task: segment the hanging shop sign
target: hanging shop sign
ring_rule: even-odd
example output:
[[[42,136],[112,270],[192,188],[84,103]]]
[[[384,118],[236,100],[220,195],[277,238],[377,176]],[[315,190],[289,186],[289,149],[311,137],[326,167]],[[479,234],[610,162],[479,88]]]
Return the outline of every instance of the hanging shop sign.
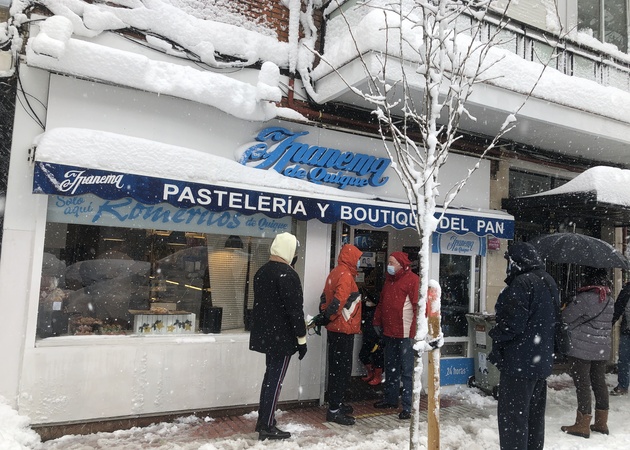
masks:
[[[288,177],[306,180],[316,184],[328,185],[343,189],[349,186],[363,188],[368,186],[377,187],[385,185],[390,178],[384,174],[391,163],[391,159],[378,157],[363,153],[359,153],[318,146],[303,142],[300,138],[308,135],[309,131],[294,132],[282,127],[269,127],[260,131],[256,138],[256,142],[245,145],[239,156],[238,161],[245,166],[261,169],[272,169]]]
[[[52,222],[132,228],[152,229],[213,234],[232,234],[242,236],[268,237],[279,233],[291,231],[291,217],[270,218],[260,213],[247,216],[235,211],[210,211],[200,207],[178,208],[166,203],[147,205],[130,198],[111,200],[102,199],[92,194],[86,194],[72,197],[56,195],[50,196],[48,202],[48,212],[47,221]]]
[[[131,217],[140,216],[151,217],[157,205],[167,204],[187,212],[173,212],[174,221],[191,222],[200,218],[203,210],[217,212],[234,211],[247,216],[259,213],[274,219],[290,216],[305,221],[316,219],[328,224],[344,221],[350,225],[368,224],[377,228],[391,226],[397,229],[415,227],[415,214],[407,204],[340,197],[332,197],[306,192],[296,195],[290,192],[264,188],[246,189],[234,186],[223,186],[94,169],[37,161],[35,165],[33,192],[66,197],[71,197],[92,194],[106,201],[99,204],[93,216],[98,220],[107,215],[126,221]],[[513,239],[514,223],[512,216],[500,213],[484,215],[477,212],[452,209],[446,212],[438,223],[437,233],[445,233],[450,231],[460,235],[472,233],[478,236],[490,235],[505,239]],[[133,199],[135,203],[129,203],[130,210],[123,210],[122,199]],[[440,210],[435,216],[440,217]]]
[[[478,255],[485,256],[487,249],[487,241],[484,237],[471,233],[464,235],[460,235],[454,232],[449,232],[445,233],[433,233],[432,238],[432,253],[463,255]]]

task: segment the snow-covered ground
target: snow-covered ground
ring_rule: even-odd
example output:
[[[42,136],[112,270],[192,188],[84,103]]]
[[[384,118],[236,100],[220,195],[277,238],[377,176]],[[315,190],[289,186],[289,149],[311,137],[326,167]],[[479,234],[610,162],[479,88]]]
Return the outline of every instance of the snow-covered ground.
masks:
[[[195,431],[199,429],[200,419],[193,417],[185,417],[173,423],[161,423],[142,428],[82,436],[67,436],[42,443],[36,433],[30,429],[28,418],[20,416],[3,402],[0,405],[0,450],[88,450],[93,449],[126,450],[154,449],[163,450],[193,450],[294,449],[299,448],[317,450],[329,449],[358,450],[403,450],[408,448],[409,433],[407,423],[402,423],[400,428],[392,430],[378,430],[370,435],[351,427],[343,429],[343,435],[334,435],[327,432],[325,437],[317,430],[299,423],[287,422],[280,417],[282,427],[293,434],[291,440],[274,442],[270,441],[258,442],[254,433],[222,439],[211,440],[201,437]],[[568,435],[560,431],[560,425],[572,424],[575,417],[576,401],[573,386],[559,390],[549,389],[546,417],[546,449],[589,449],[626,450],[630,448],[630,397],[610,397],[609,420],[610,436],[594,433],[587,439]],[[461,402],[471,404],[490,412],[490,417],[460,421],[446,420],[441,421],[440,441],[442,449],[458,449],[475,450],[499,448],[495,400],[473,388],[459,387],[449,391],[449,395],[458,396]],[[570,377],[564,374],[550,377],[551,385],[570,386]],[[612,387],[616,385],[616,375],[608,375],[608,384]],[[421,423],[421,431],[426,434],[426,423]]]

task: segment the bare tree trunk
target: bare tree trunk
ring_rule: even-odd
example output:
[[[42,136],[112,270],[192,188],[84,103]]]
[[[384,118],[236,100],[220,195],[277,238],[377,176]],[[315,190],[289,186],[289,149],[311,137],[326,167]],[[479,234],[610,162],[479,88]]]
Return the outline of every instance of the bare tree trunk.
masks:
[[[439,418],[440,416],[440,359],[441,355],[440,346],[430,351],[428,357],[428,406],[427,410],[428,418],[428,442],[427,446],[428,450],[436,450],[440,448]],[[440,300],[435,289],[429,288],[428,299],[429,303],[428,332],[428,340],[433,341],[439,339],[441,331],[441,317],[439,304]]]

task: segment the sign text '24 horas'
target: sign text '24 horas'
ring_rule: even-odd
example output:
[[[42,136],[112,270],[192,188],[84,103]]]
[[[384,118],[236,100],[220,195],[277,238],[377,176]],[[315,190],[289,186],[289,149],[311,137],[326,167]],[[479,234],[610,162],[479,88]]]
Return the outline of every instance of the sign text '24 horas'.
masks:
[[[260,131],[256,138],[257,142],[247,145],[240,156],[239,162],[247,166],[262,169],[273,169],[288,177],[307,180],[314,183],[332,185],[342,189],[350,186],[362,188],[368,186],[378,187],[384,185],[390,177],[384,175],[392,160],[365,154],[312,145],[298,141],[299,137],[309,135],[307,131],[296,132],[280,127],[269,127]]]

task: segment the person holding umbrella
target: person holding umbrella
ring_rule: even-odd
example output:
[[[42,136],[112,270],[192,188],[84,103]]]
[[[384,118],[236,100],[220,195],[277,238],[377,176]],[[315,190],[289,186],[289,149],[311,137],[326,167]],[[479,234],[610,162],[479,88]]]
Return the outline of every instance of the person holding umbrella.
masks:
[[[569,434],[586,438],[590,437],[590,430],[609,435],[607,423],[609,404],[609,396],[605,376],[606,366],[611,354],[611,336],[614,302],[611,293],[607,270],[590,268],[585,277],[586,285],[578,289],[578,294],[563,310],[562,315],[569,328],[570,338],[570,348],[568,352],[569,371],[576,388],[577,400],[577,412],[575,424],[568,426],[562,426],[561,430]],[[595,422],[591,427],[592,409],[591,388],[595,398]]]

